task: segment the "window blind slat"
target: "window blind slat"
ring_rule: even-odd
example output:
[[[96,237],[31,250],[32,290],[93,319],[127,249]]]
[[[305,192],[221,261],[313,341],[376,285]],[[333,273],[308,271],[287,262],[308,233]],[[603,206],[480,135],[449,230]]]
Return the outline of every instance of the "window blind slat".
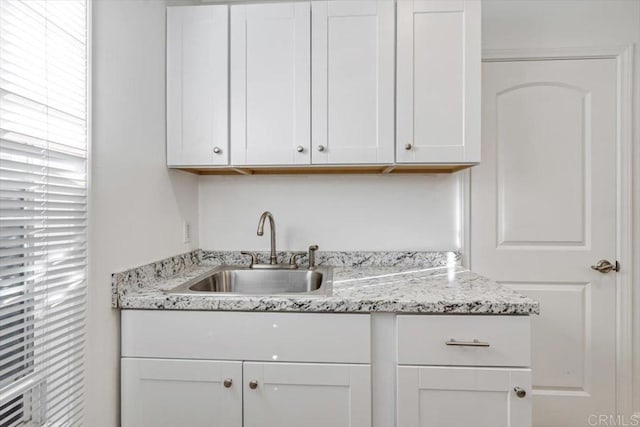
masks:
[[[15,268],[21,266],[34,264],[38,263],[43,262],[45,256],[36,254],[34,255],[27,255],[19,257],[8,257],[4,258],[0,257],[0,267],[5,267],[10,266]],[[62,256],[80,256],[85,257],[86,255],[84,248],[73,250],[66,250],[60,254]]]
[[[28,344],[27,340],[32,340],[33,332],[28,329],[37,324],[37,320],[34,317],[23,319],[25,322],[17,323],[16,324],[3,330],[3,334],[9,337],[0,340],[0,346],[11,345],[18,340]],[[49,310],[52,317],[64,315],[66,308],[62,307],[61,308]],[[84,298],[84,294],[79,294],[72,300],[75,304],[83,298]],[[78,310],[76,314],[80,315],[84,310]],[[23,314],[21,312],[17,315]]]
[[[6,416],[4,415],[9,415],[13,413],[16,408],[17,407],[21,405],[22,405],[22,401],[18,399],[12,402],[3,409],[0,409],[0,419],[4,419],[2,418]]]
[[[23,360],[18,361],[24,365],[31,366],[35,364],[46,364],[52,370],[58,366],[55,365],[64,365],[59,362],[66,360],[69,356],[69,350],[81,351],[81,346],[85,336],[80,336],[70,340],[70,342],[75,340],[75,344],[68,349],[59,349],[55,352],[49,352],[45,353],[45,357],[35,357],[31,356]],[[43,385],[46,387],[48,378],[45,377],[41,383],[35,386],[38,387]]]
[[[87,0],[0,0],[0,372],[0,425],[75,425],[81,420],[86,297],[87,175]]]
[[[75,325],[65,323],[53,329],[47,328],[47,338],[37,341],[37,346],[47,348],[45,355],[55,355],[62,354],[64,348],[71,345],[73,341],[64,337],[61,339],[60,335],[63,334],[67,335],[77,333],[85,328],[81,324]],[[33,349],[26,346],[21,351],[8,355],[2,355],[4,356],[0,365],[0,376],[4,376],[9,372],[14,369],[15,363],[27,363],[39,357]],[[76,339],[80,338],[78,335]]]
[[[26,254],[25,258],[31,258],[53,256],[59,255],[64,256],[70,251],[74,251],[80,249],[74,245],[61,245],[59,246],[51,246],[44,248],[37,248],[23,253],[19,252],[18,255]],[[3,265],[11,261],[13,266],[14,263],[12,257],[17,255],[11,253],[17,251],[6,250],[0,249],[0,265]],[[8,254],[9,260],[3,259],[5,256],[5,254]],[[84,246],[82,249],[84,250]]]
[[[84,153],[78,154],[66,151],[58,151],[54,150],[50,143],[36,138],[16,138],[12,139],[0,139],[0,154],[8,159],[19,157],[17,158],[28,159],[32,158],[35,160],[43,155],[44,149],[49,159],[57,163],[70,164],[76,168],[81,169],[86,160]],[[5,134],[11,136],[11,134],[7,133]]]
[[[27,328],[32,320],[36,322],[32,325],[35,327],[40,326],[39,321],[41,317],[39,311],[47,310],[52,322],[55,322],[58,317],[65,315],[64,310],[75,310],[71,305],[81,303],[86,297],[85,292],[75,291],[70,291],[68,301],[55,305],[49,305],[42,302],[46,302],[46,296],[37,298],[33,300],[27,300],[36,307],[27,310],[23,307],[19,307],[15,304],[4,310],[7,314],[2,318],[7,318],[6,323],[11,325],[6,331],[14,330],[10,336],[8,332],[0,336],[0,341],[1,345],[7,345],[14,342],[14,337],[19,335],[24,332],[19,326]],[[26,345],[31,340],[35,339],[35,335],[32,337],[28,336],[24,337]],[[80,309],[78,313],[83,312]]]
[[[56,393],[57,399],[52,401],[51,406],[48,411],[49,412],[52,425],[60,425],[67,422],[77,409],[73,404],[77,399],[81,399],[80,395],[81,395],[80,391],[83,386],[82,381],[77,380],[70,383],[71,385],[63,388]],[[70,402],[62,401],[60,396],[66,396],[64,395],[72,396]]]
[[[71,180],[55,176],[47,176],[46,174],[38,175],[33,175],[28,173],[24,173],[20,171],[3,170],[0,163],[0,179],[5,180],[10,180],[18,182],[24,182],[25,186],[37,184],[40,185],[44,185],[46,177],[46,184],[51,185],[64,186],[74,188],[83,187],[81,188],[86,188],[86,182],[83,180]]]

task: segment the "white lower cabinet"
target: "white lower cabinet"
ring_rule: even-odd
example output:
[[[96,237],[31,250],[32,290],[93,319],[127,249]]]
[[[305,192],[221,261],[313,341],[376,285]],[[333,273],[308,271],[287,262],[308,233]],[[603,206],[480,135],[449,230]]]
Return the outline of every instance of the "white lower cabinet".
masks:
[[[399,366],[397,372],[397,403],[398,427],[531,427],[531,399],[530,395],[531,377],[530,369],[454,367]]]
[[[531,427],[530,319],[526,316],[502,316],[398,315],[397,320],[397,427]]]
[[[371,427],[371,386],[369,365],[261,363],[244,363],[244,427],[270,427],[293,426],[318,427]]]
[[[252,427],[531,427],[530,319],[524,316],[481,316],[303,313],[262,313],[199,311],[124,310],[121,319],[122,427],[168,426]]]
[[[371,427],[371,387],[370,365],[269,363],[226,361],[122,358],[122,427],[153,426],[174,426],[267,427],[304,425],[308,427]]]
[[[234,361],[184,360],[140,358],[122,358],[121,370],[122,388],[121,423],[123,427],[141,427],[145,426],[166,427],[186,426],[193,427],[217,426],[226,427],[242,427],[242,362]]]

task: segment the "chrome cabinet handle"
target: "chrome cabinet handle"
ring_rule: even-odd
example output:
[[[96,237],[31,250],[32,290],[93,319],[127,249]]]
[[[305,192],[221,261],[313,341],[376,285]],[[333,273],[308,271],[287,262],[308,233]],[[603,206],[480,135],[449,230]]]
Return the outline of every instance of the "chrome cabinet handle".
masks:
[[[213,148],[213,153],[217,154],[221,154],[222,153],[222,149],[216,146],[216,147]]]
[[[526,395],[526,391],[523,389],[519,387],[515,387],[514,390],[515,393],[518,398],[524,398]]]
[[[317,150],[320,152],[324,152],[326,148],[324,145],[318,145]]]
[[[410,150],[412,149],[412,145],[411,143],[407,143],[406,145],[405,143],[405,147],[404,145],[405,150]]]
[[[231,387],[233,382],[232,379],[228,378],[223,381],[223,384],[225,388],[229,388]]]
[[[609,273],[611,271],[616,271],[616,272],[620,271],[620,266],[619,264],[616,260],[614,265],[610,261],[603,259],[599,260],[596,264],[591,266],[591,270],[592,269],[601,273],[606,274],[604,273]]]
[[[257,380],[253,380],[249,382],[249,388],[253,390],[255,390],[258,386],[258,382]]]
[[[474,341],[458,341],[454,339],[449,339],[451,340],[444,342],[448,346],[460,346],[481,347],[490,347],[490,344],[487,342],[480,341],[477,339],[472,340]]]
[[[298,153],[300,153],[304,152],[304,147],[302,146],[297,146],[296,150],[297,150]]]

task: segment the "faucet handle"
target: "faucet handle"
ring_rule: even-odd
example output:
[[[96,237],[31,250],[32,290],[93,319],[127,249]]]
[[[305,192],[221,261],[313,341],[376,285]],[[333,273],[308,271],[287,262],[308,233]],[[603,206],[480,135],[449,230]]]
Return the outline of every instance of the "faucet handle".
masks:
[[[319,248],[319,246],[317,245],[312,245],[310,246],[309,247],[308,253],[309,263],[309,268],[311,269],[316,267],[316,261],[315,256],[316,252]]]
[[[249,256],[251,257],[251,261],[250,266],[252,268],[254,264],[258,264],[259,262],[257,255],[253,252],[247,251],[241,251],[241,254],[244,255]]]
[[[308,254],[305,252],[296,252],[291,255],[289,263],[291,265],[295,265],[297,266],[296,260]]]

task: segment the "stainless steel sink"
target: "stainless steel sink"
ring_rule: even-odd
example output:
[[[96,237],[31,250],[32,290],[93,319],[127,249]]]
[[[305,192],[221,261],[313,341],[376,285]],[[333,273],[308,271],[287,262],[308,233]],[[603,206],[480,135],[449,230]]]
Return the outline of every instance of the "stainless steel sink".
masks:
[[[332,288],[332,271],[330,267],[319,267],[312,269],[252,269],[247,267],[231,266],[221,266],[211,271],[167,292],[173,294],[196,294],[235,295],[285,295],[289,296],[296,295],[326,295],[330,293]]]

